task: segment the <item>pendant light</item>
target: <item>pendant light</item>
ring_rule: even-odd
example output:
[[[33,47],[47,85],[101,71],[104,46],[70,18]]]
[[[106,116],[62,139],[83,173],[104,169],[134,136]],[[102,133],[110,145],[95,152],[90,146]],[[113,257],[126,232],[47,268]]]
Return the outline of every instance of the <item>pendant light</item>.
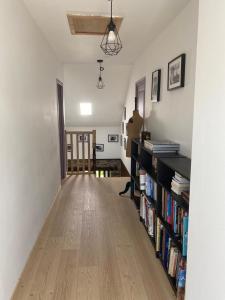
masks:
[[[104,84],[102,77],[102,72],[104,71],[104,67],[102,67],[103,60],[100,59],[96,61],[99,63],[99,75],[97,84],[97,88],[99,89],[103,89],[105,85]]]
[[[109,0],[111,3],[111,15],[109,24],[108,24],[100,46],[103,51],[106,55],[112,55],[110,56],[116,55],[119,53],[122,48],[122,43],[119,36],[116,26],[113,20],[112,13],[112,1],[114,0]]]

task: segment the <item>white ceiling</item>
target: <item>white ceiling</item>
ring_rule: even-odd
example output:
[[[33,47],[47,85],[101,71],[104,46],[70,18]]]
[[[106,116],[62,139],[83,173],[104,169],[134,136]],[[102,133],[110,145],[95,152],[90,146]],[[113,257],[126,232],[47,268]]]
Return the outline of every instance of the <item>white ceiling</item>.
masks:
[[[114,15],[119,15],[125,18],[121,27],[120,34],[123,44],[123,48],[120,54],[116,57],[106,57],[103,53],[99,46],[102,38],[98,36],[71,36],[66,15],[69,12],[86,13],[90,13],[102,15],[108,15],[110,8],[110,2],[106,0],[23,0],[31,14],[60,60],[65,63],[94,63],[97,58],[103,58],[107,63],[120,64],[131,64],[154,37],[182,10],[189,0],[143,0],[139,1],[129,0],[113,0],[113,7]]]
[[[105,89],[100,90],[96,87],[98,75],[98,69],[96,64],[66,64],[64,67],[64,80],[65,102],[65,117],[66,125],[67,127],[80,126],[119,126],[122,115],[124,99],[125,99],[128,85],[130,70],[131,67],[127,65],[121,66],[123,65],[108,66],[104,68],[103,77],[105,84]],[[93,107],[93,114],[90,116],[80,116],[80,102],[91,102]]]

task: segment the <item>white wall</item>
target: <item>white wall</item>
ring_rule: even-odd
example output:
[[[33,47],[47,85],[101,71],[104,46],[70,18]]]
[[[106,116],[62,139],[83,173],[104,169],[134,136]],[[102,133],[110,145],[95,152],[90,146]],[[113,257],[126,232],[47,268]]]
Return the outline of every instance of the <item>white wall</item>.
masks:
[[[121,157],[120,135],[120,127],[113,126],[115,127],[69,127],[65,128],[68,130],[81,131],[89,131],[96,130],[96,143],[99,144],[104,144],[104,152],[96,152],[96,158],[99,159],[120,159]],[[119,142],[117,143],[108,142],[108,134],[118,134],[119,136]]]
[[[197,30],[197,11],[195,7],[195,1],[191,0],[185,8],[149,46],[137,60],[133,68],[126,101],[127,113],[127,121],[132,116],[132,112],[134,108],[135,84],[141,78],[146,77],[146,108],[145,106],[146,115],[145,126],[152,134],[152,139],[169,139],[181,144],[181,152],[190,157],[191,155],[192,134],[193,114],[194,91],[195,71],[196,48]],[[182,53],[186,53],[186,74],[185,87],[172,91],[167,91],[167,70],[168,62]],[[151,103],[151,80],[152,72],[158,68],[162,68],[161,95],[161,101],[158,103]],[[130,159],[125,158],[125,151],[122,151],[122,159],[129,170],[130,168]]]
[[[225,8],[225,1],[199,0],[199,22],[197,56],[196,82],[194,114],[192,158],[191,191],[189,234],[188,263],[186,300],[197,300],[201,299],[208,300],[214,299],[219,300],[225,300],[224,286],[225,280],[225,258],[224,254],[225,244],[225,191],[224,187],[225,177],[225,136],[224,132],[225,126],[225,24],[224,14]]]
[[[50,49],[32,20],[21,1],[13,0],[0,0],[0,35],[1,39],[0,62],[1,69],[0,76],[0,138],[1,142],[0,153],[0,167],[1,171],[0,192],[0,300],[6,300],[10,299],[18,279],[32,248],[54,198],[60,185],[60,180],[57,120],[56,89],[56,78],[60,76],[59,71],[59,65]]]
[[[72,64],[64,65],[64,83],[66,114],[66,126],[119,126],[120,124],[121,114],[130,76],[130,66],[124,65],[104,65],[105,69],[103,73],[103,79],[105,83],[105,88],[100,90],[96,87],[99,70],[99,66],[94,61],[93,64]],[[86,117],[80,116],[80,111],[79,106],[80,102],[91,102],[93,107],[93,115]]]

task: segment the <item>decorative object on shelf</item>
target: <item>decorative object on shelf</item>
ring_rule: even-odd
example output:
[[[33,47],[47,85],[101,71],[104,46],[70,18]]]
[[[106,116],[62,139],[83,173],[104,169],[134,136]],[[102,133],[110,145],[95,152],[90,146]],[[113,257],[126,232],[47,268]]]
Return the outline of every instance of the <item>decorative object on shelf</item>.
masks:
[[[108,142],[117,142],[115,143],[119,142],[119,135],[115,134],[109,134],[108,137]]]
[[[104,35],[100,46],[103,51],[106,55],[112,55],[110,56],[116,55],[119,53],[122,48],[122,43],[119,36],[118,31],[113,19],[112,14],[112,0],[108,0],[111,2],[111,15],[109,24],[108,24]]]
[[[126,107],[124,107],[123,114],[123,119],[126,120]]]
[[[126,127],[127,131],[128,138],[126,150],[126,155],[127,157],[131,157],[131,143],[132,139],[139,138],[140,138],[140,135],[141,129],[143,125],[143,119],[139,114],[138,110],[134,110],[133,113],[133,115],[129,120]]]
[[[161,79],[161,70],[159,70],[161,69],[157,70],[153,72],[152,73],[152,78],[151,95],[151,100],[152,102],[156,102],[160,101],[160,95]]]
[[[142,131],[141,134],[141,140],[143,144],[144,142],[144,140],[151,140],[151,133],[147,131]]]
[[[78,142],[88,142],[88,134],[79,134],[78,137]]]
[[[102,77],[102,72],[104,71],[104,67],[102,67],[103,60],[102,59],[98,59],[97,62],[99,65],[99,75],[97,84],[97,88],[99,89],[103,89],[105,85],[104,84]]]
[[[96,152],[104,152],[104,144],[96,144],[96,148],[95,146],[96,149]]]
[[[168,63],[168,76],[167,81],[168,79],[167,85],[167,89],[170,90],[176,89],[179,88],[184,87],[185,81],[185,66],[186,56],[187,55],[183,54],[174,59]]]

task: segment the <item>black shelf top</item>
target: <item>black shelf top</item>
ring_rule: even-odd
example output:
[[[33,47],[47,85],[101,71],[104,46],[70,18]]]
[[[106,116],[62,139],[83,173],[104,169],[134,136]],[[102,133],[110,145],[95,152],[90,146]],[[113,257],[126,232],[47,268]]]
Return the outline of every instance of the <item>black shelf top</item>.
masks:
[[[163,157],[165,158],[160,158],[160,161],[166,165],[174,171],[178,173],[185,178],[189,180],[190,180],[191,166],[191,161],[189,158],[185,157],[173,157],[167,158],[169,157]]]

